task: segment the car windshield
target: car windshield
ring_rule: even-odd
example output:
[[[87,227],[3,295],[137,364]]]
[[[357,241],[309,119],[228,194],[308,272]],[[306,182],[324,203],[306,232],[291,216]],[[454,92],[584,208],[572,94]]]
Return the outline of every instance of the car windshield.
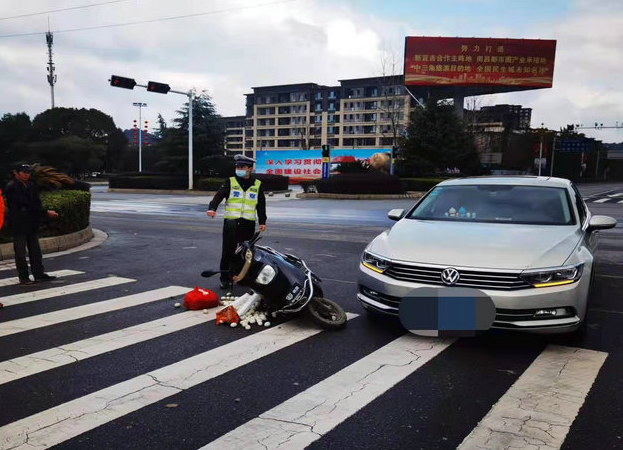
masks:
[[[495,185],[463,185],[461,186],[438,186],[418,205],[408,217],[412,219],[506,223],[519,224],[552,225],[570,225],[575,223],[565,188],[558,188],[531,186]]]

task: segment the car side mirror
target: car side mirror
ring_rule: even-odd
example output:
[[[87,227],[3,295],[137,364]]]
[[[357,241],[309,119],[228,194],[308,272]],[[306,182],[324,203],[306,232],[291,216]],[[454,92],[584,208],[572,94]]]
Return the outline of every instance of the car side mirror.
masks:
[[[397,221],[401,219],[403,217],[404,213],[404,209],[393,209],[388,212],[388,218],[392,220]]]
[[[596,215],[591,217],[588,225],[587,232],[591,232],[593,231],[609,229],[615,227],[617,223],[616,219],[608,216]]]

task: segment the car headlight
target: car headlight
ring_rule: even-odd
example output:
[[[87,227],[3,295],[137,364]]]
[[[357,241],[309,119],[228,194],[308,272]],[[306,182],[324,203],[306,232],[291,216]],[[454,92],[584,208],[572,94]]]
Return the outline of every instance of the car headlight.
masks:
[[[536,288],[557,286],[574,283],[579,280],[582,274],[584,264],[579,264],[551,269],[522,271],[521,278]]]
[[[383,258],[379,256],[373,254],[365,250],[362,256],[362,265],[378,273],[382,273],[388,268],[390,264],[389,260]]]
[[[275,270],[272,266],[268,265],[264,265],[264,266],[257,276],[255,281],[259,284],[265,285],[270,283],[274,278],[276,274]]]

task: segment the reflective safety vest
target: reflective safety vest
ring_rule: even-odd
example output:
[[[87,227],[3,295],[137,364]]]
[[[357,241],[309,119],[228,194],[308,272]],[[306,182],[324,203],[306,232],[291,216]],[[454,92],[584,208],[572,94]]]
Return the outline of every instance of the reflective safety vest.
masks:
[[[256,207],[257,207],[259,191],[261,182],[256,179],[253,185],[251,185],[245,192],[235,177],[230,177],[230,193],[225,206],[225,210],[224,219],[236,219],[241,218],[252,221],[256,221]]]

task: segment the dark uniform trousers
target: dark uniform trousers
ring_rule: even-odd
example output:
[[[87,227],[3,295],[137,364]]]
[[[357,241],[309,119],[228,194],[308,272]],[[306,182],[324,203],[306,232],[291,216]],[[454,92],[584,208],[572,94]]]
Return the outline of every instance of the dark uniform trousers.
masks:
[[[27,280],[29,276],[28,264],[26,258],[26,247],[28,252],[32,273],[35,279],[40,278],[44,276],[44,268],[42,262],[42,254],[39,243],[37,233],[36,231],[28,234],[16,234],[13,238],[13,246],[15,254],[16,269],[20,280]]]
[[[223,238],[222,255],[220,265],[220,270],[225,272],[221,272],[220,281],[231,282],[233,276],[238,274],[232,272],[232,265],[237,257],[244,257],[235,255],[235,251],[238,244],[251,239],[255,231],[255,221],[253,221],[241,219],[225,219],[223,229]]]

